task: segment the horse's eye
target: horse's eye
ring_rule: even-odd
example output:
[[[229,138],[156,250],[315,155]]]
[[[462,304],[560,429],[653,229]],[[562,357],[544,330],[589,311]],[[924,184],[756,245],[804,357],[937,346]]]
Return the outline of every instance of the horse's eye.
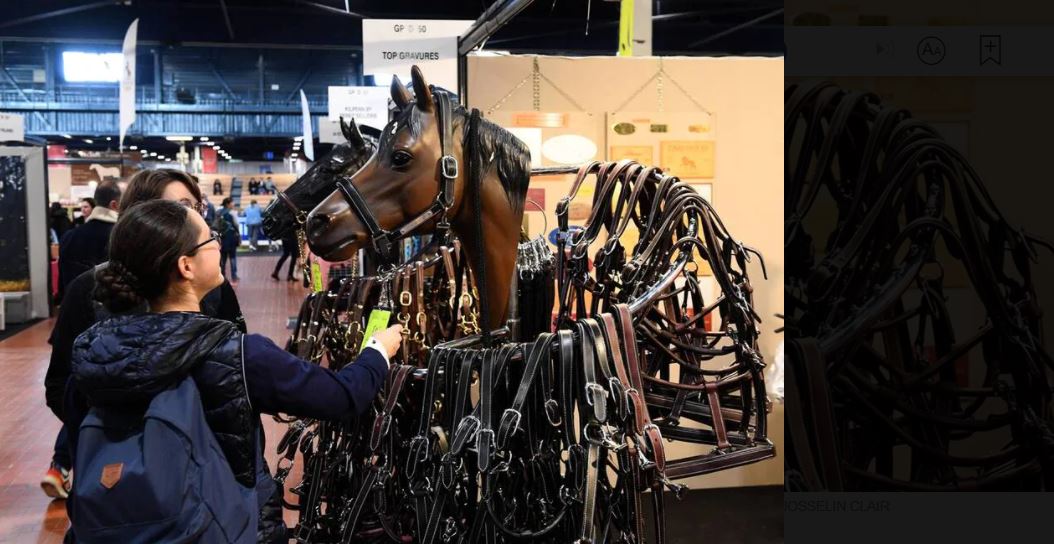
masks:
[[[410,163],[413,157],[409,152],[402,150],[396,150],[392,155],[391,160],[393,166],[397,167],[401,167],[405,166]]]

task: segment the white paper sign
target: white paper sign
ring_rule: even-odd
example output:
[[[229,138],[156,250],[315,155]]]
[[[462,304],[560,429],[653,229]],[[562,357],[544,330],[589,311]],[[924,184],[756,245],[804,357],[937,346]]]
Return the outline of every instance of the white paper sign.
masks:
[[[340,128],[339,121],[331,120],[327,118],[320,118],[318,121],[319,135],[319,143],[325,143],[340,144],[346,141]]]
[[[411,66],[418,65],[428,82],[453,92],[457,92],[457,38],[473,24],[473,20],[417,20],[363,19],[363,54],[364,74],[385,73],[398,75],[404,84],[408,84]]]
[[[70,198],[74,201],[78,201],[87,198],[93,197],[94,193],[96,187],[89,185],[70,185]]]
[[[0,142],[7,141],[24,141],[24,119],[21,114],[7,113],[0,113]]]
[[[382,87],[328,86],[329,120],[337,121],[342,117],[349,123],[353,118],[358,125],[366,125],[380,130],[384,128],[388,121],[388,103],[390,92],[388,86]]]

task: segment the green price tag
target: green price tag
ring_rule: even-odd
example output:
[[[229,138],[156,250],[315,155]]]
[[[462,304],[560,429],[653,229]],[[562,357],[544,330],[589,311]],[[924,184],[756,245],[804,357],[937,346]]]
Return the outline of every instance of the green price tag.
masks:
[[[311,263],[311,268],[312,284],[314,292],[323,292],[322,277],[320,266],[317,262]]]
[[[364,349],[370,338],[378,331],[387,328],[390,320],[391,312],[387,310],[373,309],[370,313],[360,348],[360,352]]]

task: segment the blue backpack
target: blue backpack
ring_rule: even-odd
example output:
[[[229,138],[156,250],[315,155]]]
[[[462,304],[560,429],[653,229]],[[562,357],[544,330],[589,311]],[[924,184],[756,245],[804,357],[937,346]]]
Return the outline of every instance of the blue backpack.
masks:
[[[255,490],[238,484],[226,459],[205,419],[199,392],[191,377],[155,396],[145,412],[131,414],[93,407],[80,426],[74,473],[71,524],[77,542],[136,543],[256,543],[258,504]]]

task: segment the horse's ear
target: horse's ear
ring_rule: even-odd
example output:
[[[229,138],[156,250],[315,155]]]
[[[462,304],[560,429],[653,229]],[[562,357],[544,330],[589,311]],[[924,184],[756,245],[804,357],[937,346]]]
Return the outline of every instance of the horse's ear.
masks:
[[[361,150],[365,147],[365,142],[353,117],[350,124],[346,123],[342,117],[340,117],[340,127],[344,136],[354,149]]]
[[[431,91],[418,66],[414,65],[411,70],[412,84],[415,94],[417,107],[422,111],[429,112],[433,109],[434,103]]]
[[[397,75],[393,75],[391,86],[391,98],[396,105],[397,109],[401,110],[410,104],[413,99],[408,90],[402,84]]]

